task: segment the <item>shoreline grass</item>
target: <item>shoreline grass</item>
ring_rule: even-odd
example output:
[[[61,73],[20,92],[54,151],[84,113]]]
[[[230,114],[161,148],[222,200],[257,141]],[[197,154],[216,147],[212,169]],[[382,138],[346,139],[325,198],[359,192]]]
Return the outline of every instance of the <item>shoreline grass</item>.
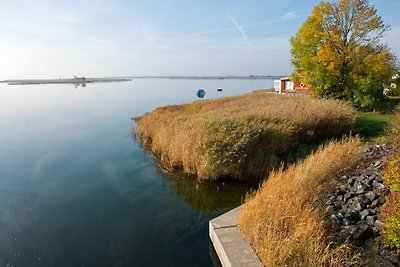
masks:
[[[203,180],[213,180],[227,178],[240,179],[259,179],[265,177],[269,170],[276,168],[287,154],[304,145],[317,143],[328,138],[340,136],[350,131],[355,122],[356,112],[349,104],[332,100],[314,100],[307,97],[293,97],[260,92],[209,100],[196,101],[190,104],[163,106],[136,118],[139,125],[138,134],[143,145],[159,158],[165,168],[173,170],[181,170],[188,175],[194,175]]]
[[[285,171],[281,170],[270,174],[267,180],[261,185],[260,189],[246,200],[238,219],[239,226],[248,241],[266,266],[350,266],[357,263],[359,259],[357,254],[351,250],[349,245],[345,243],[334,247],[328,240],[329,230],[324,219],[324,208],[319,206],[320,197],[335,181],[334,177],[357,166],[364,154],[361,142],[358,138],[351,138],[336,142],[331,142],[322,147],[303,162],[291,166]]]
[[[390,139],[398,146],[392,158],[388,163],[385,168],[383,176],[383,180],[389,189],[389,194],[387,195],[385,204],[380,208],[380,217],[384,223],[384,227],[382,235],[384,244],[387,248],[400,250],[400,113],[397,113],[390,125]]]

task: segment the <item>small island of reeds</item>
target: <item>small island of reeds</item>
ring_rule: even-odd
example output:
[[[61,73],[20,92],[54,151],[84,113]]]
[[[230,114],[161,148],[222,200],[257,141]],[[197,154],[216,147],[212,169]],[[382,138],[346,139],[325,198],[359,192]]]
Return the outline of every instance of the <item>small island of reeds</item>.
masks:
[[[196,101],[190,104],[172,105],[157,108],[153,111],[135,119],[139,126],[137,132],[144,147],[150,150],[161,162],[163,167],[174,170],[179,170],[190,175],[196,175],[199,179],[212,180],[224,178],[239,179],[256,179],[265,177],[268,171],[277,167],[285,156],[303,145],[316,143],[332,137],[336,137],[349,132],[356,121],[356,111],[349,105],[340,101],[280,95],[263,92],[258,92],[216,99]]]

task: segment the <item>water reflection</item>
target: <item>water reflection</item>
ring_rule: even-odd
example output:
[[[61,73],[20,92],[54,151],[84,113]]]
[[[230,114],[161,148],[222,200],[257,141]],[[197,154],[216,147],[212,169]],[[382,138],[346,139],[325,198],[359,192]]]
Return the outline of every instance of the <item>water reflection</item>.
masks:
[[[223,182],[219,181],[215,182],[211,181],[201,182],[196,181],[194,177],[188,177],[182,174],[177,174],[169,173],[163,170],[164,174],[165,186],[172,190],[179,197],[184,200],[188,206],[196,210],[205,214],[215,213],[219,214],[236,207],[242,203],[246,194],[247,193],[258,188],[258,183],[247,183],[235,181],[225,181]],[[159,165],[157,167],[161,169]]]
[[[198,181],[195,176],[189,176],[178,170],[171,171],[163,167],[162,163],[157,156],[152,156],[153,158],[155,167],[161,172],[164,179],[164,188],[175,193],[179,198],[183,199],[188,206],[196,210],[205,214],[219,214],[236,207],[242,204],[246,194],[257,189],[260,183],[256,181],[236,181],[232,180],[218,181]],[[147,155],[151,155],[151,149],[149,145],[143,145],[138,135],[137,129],[138,125],[134,122],[133,131],[133,141],[139,145]]]
[[[97,266],[212,266],[214,260],[209,246],[208,221],[226,210],[239,204],[246,188],[239,184],[222,184],[209,183],[197,184],[195,180],[167,175],[159,169],[153,159],[137,143],[132,142],[130,117],[139,115],[161,105],[194,101],[195,96],[192,90],[200,85],[207,88],[216,88],[220,85],[215,81],[142,80],[129,83],[94,84],[82,90],[71,90],[71,85],[0,86],[0,148],[0,266]],[[244,81],[233,81],[227,88],[240,88],[235,90],[224,89],[224,94],[242,93],[239,89],[260,87]],[[217,97],[217,92],[210,91],[207,97]]]

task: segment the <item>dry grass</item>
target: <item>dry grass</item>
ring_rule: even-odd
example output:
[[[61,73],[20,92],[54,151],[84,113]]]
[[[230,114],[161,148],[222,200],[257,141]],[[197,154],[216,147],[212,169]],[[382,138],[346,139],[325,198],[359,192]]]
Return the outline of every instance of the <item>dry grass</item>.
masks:
[[[354,109],[345,103],[329,100],[314,100],[304,97],[287,97],[280,95],[259,92],[239,96],[222,98],[214,100],[203,100],[188,104],[161,107],[136,119],[140,126],[138,133],[143,144],[150,147],[151,151],[159,157],[163,163],[164,167],[172,169],[181,169],[188,174],[195,174],[201,179],[217,179],[223,177],[242,179],[252,177],[262,177],[280,162],[281,156],[301,144],[316,142],[328,137],[338,136],[349,131],[354,123],[356,116]]]
[[[309,157],[303,162],[290,167],[285,171],[273,172],[256,193],[247,200],[239,216],[239,226],[262,261],[267,266],[350,266],[357,263],[358,257],[346,243],[335,247],[327,241],[329,230],[324,219],[324,207],[318,207],[320,198],[327,189],[335,182],[334,177],[357,166],[364,153],[359,138],[350,138],[339,142],[332,142],[322,147],[314,154]]]

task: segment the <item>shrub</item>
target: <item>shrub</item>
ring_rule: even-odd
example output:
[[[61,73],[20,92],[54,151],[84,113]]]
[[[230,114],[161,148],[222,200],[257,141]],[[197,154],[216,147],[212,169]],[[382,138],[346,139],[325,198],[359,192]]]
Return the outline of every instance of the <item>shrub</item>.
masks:
[[[335,247],[327,241],[328,231],[324,218],[324,208],[318,208],[321,196],[335,181],[334,177],[357,166],[364,153],[359,138],[350,138],[339,142],[332,142],[322,147],[314,154],[309,157],[303,162],[290,167],[285,171],[279,171],[271,174],[256,193],[247,199],[239,215],[238,222],[240,228],[262,261],[266,266],[350,266],[357,261],[357,256],[346,243]]]
[[[300,145],[317,142],[329,137],[338,136],[349,131],[354,123],[356,116],[354,109],[347,104],[333,100],[313,100],[306,97],[293,97],[259,92],[232,97],[199,101],[189,104],[161,107],[136,119],[139,125],[138,133],[143,144],[149,147],[151,151],[161,159],[164,167],[172,169],[178,168],[189,174],[195,174],[201,179],[216,179],[226,177],[240,179],[252,177],[261,178],[270,170],[275,167],[284,155]]]
[[[391,126],[392,138],[398,147],[393,157],[386,166],[383,177],[385,184],[389,189],[389,194],[386,199],[385,203],[380,210],[380,215],[384,223],[384,227],[382,235],[384,244],[389,248],[400,249],[400,113],[398,113],[392,122]]]

